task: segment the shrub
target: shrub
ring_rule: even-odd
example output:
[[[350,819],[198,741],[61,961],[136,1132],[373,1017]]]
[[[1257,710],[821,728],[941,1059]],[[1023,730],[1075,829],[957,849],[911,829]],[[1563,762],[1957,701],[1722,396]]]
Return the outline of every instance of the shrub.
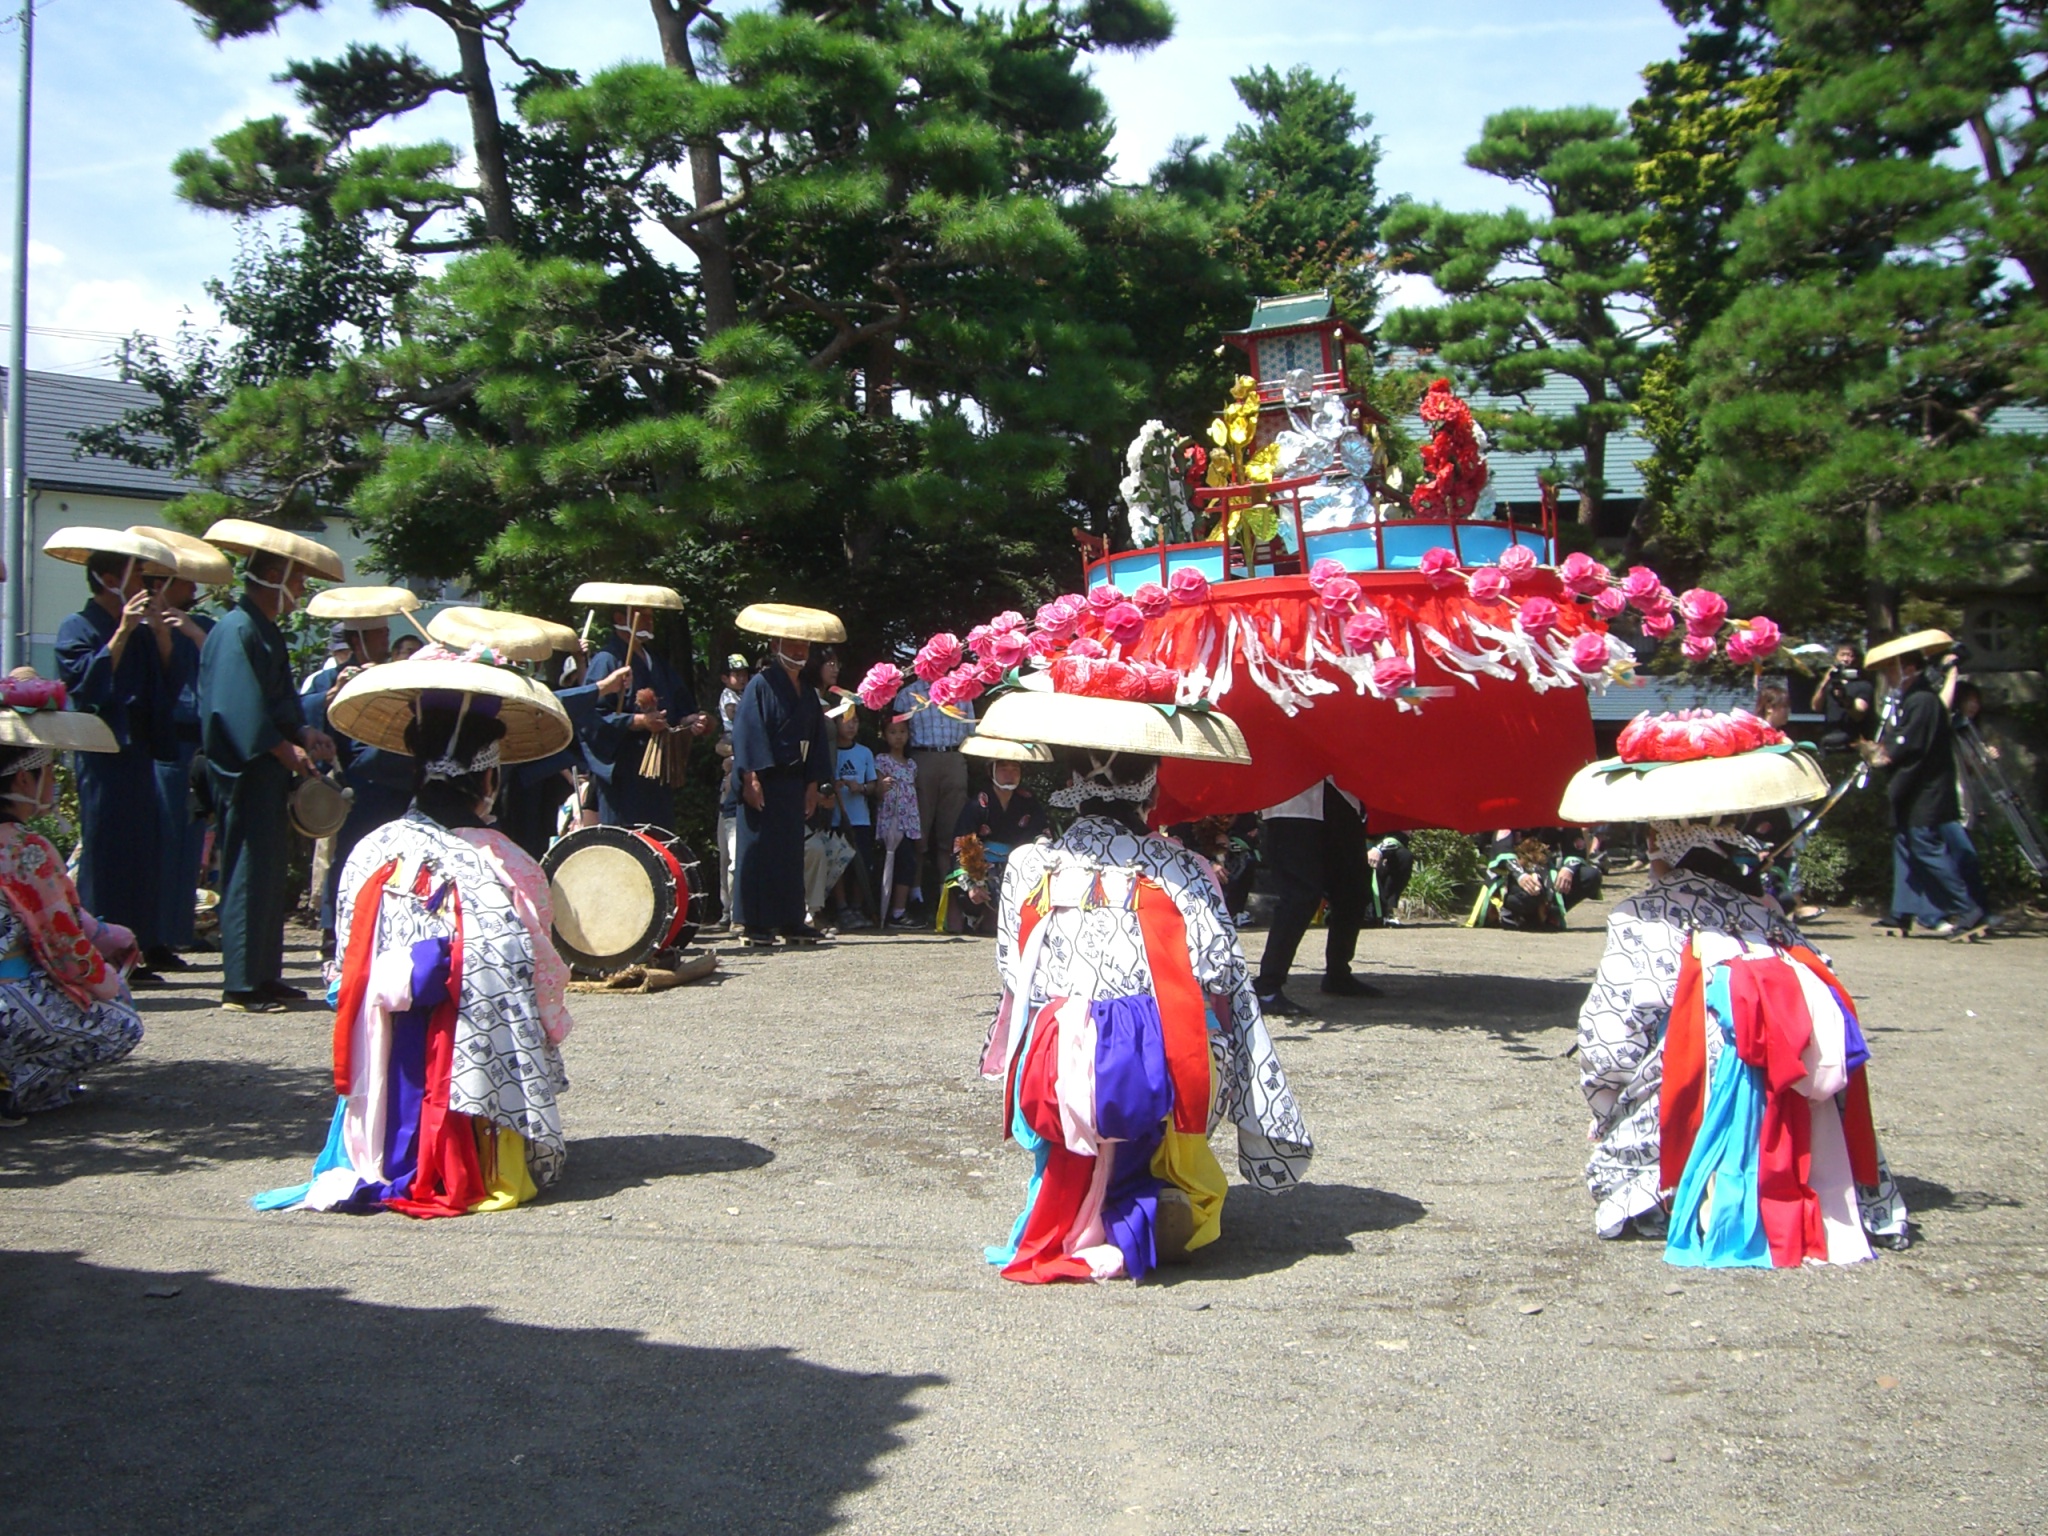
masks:
[[[1417,863],[1403,898],[1403,906],[1413,913],[1441,918],[1461,917],[1476,895],[1483,871],[1478,851],[1470,836],[1441,829],[1423,829],[1412,834],[1411,847]]]

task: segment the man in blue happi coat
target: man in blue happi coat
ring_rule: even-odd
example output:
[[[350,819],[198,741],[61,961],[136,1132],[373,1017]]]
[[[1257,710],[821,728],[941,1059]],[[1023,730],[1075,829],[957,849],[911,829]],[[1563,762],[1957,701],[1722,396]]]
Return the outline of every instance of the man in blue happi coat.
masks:
[[[600,820],[607,826],[670,825],[674,819],[674,792],[664,781],[641,774],[640,765],[654,734],[679,729],[700,737],[710,730],[710,717],[698,712],[692,690],[665,660],[651,651],[650,609],[632,608],[614,612],[613,638],[590,660],[586,676],[601,679],[630,666],[630,680],[620,692],[616,708],[593,711],[579,728],[584,758],[598,786]]]

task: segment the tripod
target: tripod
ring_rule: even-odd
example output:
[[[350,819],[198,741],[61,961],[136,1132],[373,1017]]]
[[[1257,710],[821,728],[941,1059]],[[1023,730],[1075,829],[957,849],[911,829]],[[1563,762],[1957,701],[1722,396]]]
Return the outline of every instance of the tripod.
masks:
[[[1966,718],[1956,720],[1955,739],[1963,775],[1973,796],[1997,806],[2012,830],[2020,850],[2037,877],[2048,877],[2048,846],[2044,846],[2041,823],[2011,787],[2000,766],[1972,722]]]

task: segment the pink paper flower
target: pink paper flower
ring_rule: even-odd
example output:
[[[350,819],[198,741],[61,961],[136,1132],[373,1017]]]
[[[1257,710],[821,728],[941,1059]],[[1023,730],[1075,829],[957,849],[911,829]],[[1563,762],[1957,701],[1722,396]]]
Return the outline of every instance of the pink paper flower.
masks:
[[[1114,644],[1127,647],[1135,644],[1144,636],[1145,616],[1135,604],[1126,601],[1118,603],[1102,611],[1099,616],[1109,639]]]
[[[1316,600],[1325,610],[1337,614],[1346,614],[1354,610],[1363,599],[1363,593],[1359,583],[1347,575],[1340,574],[1327,580],[1318,590]]]
[[[989,624],[990,631],[997,633],[1020,630],[1026,625],[1023,615],[1015,610],[1007,610],[994,617]]]
[[[1316,560],[1309,573],[1309,581],[1312,588],[1319,592],[1327,582],[1346,575],[1347,571],[1341,561],[1328,557]]]
[[[1472,572],[1469,583],[1470,594],[1475,601],[1487,604],[1497,604],[1505,600],[1509,583],[1508,575],[1497,567],[1480,567]]]
[[[1672,614],[1666,610],[1647,614],[1643,617],[1641,627],[1645,635],[1654,638],[1662,638],[1671,634],[1676,626]]]
[[[1185,606],[1197,605],[1207,600],[1210,585],[1205,575],[1200,571],[1191,567],[1183,567],[1172,572],[1167,583],[1169,595],[1174,603]]]
[[[1424,552],[1419,563],[1419,569],[1433,587],[1440,590],[1459,584],[1460,579],[1456,554],[1452,550],[1436,546]]]
[[[1555,602],[1545,597],[1535,596],[1522,601],[1516,623],[1520,630],[1533,638],[1540,639],[1556,627],[1560,620],[1559,610]]]
[[[985,687],[993,687],[1003,682],[1009,670],[1008,666],[994,657],[990,656],[982,659],[974,669],[976,680]]]
[[[1681,642],[1681,652],[1687,661],[1697,663],[1709,660],[1715,653],[1716,648],[1714,639],[1711,635],[1688,633]]]
[[[1677,608],[1685,623],[1689,634],[1711,637],[1720,629],[1728,614],[1728,605],[1725,599],[1712,590],[1701,588],[1687,590],[1677,601]]]
[[[1065,637],[1041,629],[1029,635],[1028,654],[1035,663],[1047,663],[1065,653],[1068,643]]]
[[[1605,620],[1611,621],[1617,619],[1626,611],[1628,604],[1626,597],[1619,587],[1606,587],[1598,592],[1593,599],[1593,606],[1595,613]]]
[[[1372,672],[1372,679],[1376,688],[1383,693],[1396,693],[1415,684],[1416,676],[1415,668],[1404,656],[1384,657],[1376,663]]]
[[[1055,599],[1039,607],[1034,618],[1039,629],[1060,639],[1066,638],[1072,634],[1078,620],[1078,613],[1086,607],[1085,599],[1069,594]]]
[[[986,686],[979,675],[978,668],[971,664],[963,664],[933,686],[935,690],[942,685],[947,686],[950,697],[943,702],[956,705],[974,700],[984,692]]]
[[[913,669],[919,677],[929,683],[933,683],[959,666],[963,656],[963,647],[958,637],[949,632],[942,632],[931,637],[913,660]]]
[[[1592,673],[1602,671],[1606,668],[1609,656],[1606,636],[1587,632],[1577,637],[1572,644],[1570,655],[1572,665],[1581,672]]]
[[[984,651],[984,660],[996,664],[1003,673],[1020,664],[1028,653],[1028,638],[1021,630],[1012,628],[997,631],[990,636]]]
[[[1084,659],[1099,659],[1107,657],[1108,649],[1092,637],[1082,636],[1071,642],[1067,649],[1067,655]]]
[[[1595,596],[1608,587],[1611,575],[1604,565],[1583,552],[1574,552],[1566,556],[1559,568],[1559,576],[1566,589],[1576,595],[1586,597]]]
[[[1110,608],[1125,601],[1124,595],[1115,585],[1103,584],[1091,589],[1086,598],[1087,607],[1099,616]]]
[[[1625,575],[1621,583],[1621,590],[1628,602],[1637,607],[1639,611],[1652,611],[1655,597],[1662,589],[1662,582],[1653,569],[1643,566],[1635,566]]]
[[[1345,624],[1343,636],[1347,651],[1354,654],[1364,652],[1389,637],[1389,627],[1384,613],[1376,607],[1368,605],[1358,610]]]
[[[1505,573],[1511,583],[1528,579],[1537,570],[1537,556],[1529,547],[1516,544],[1503,551],[1496,563],[1498,569]]]
[[[904,685],[905,677],[900,668],[888,663],[878,663],[870,668],[858,687],[857,694],[861,704],[872,710],[879,711],[889,708]]]
[[[1747,631],[1739,630],[1728,638],[1725,645],[1725,653],[1730,662],[1737,665],[1752,665],[1761,659],[1756,653],[1750,636]]]
[[[1769,657],[1778,650],[1781,642],[1781,633],[1778,625],[1767,617],[1759,615],[1749,619],[1746,634],[1755,657],[1759,661]]]
[[[1148,582],[1137,586],[1131,600],[1146,619],[1155,619],[1166,613],[1172,604],[1167,589],[1157,583]]]

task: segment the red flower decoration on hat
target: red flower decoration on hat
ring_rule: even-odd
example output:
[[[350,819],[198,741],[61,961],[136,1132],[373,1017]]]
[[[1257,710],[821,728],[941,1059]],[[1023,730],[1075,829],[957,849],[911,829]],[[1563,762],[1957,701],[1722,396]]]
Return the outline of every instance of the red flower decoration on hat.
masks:
[[[1766,747],[1786,744],[1789,738],[1755,715],[1739,709],[1723,715],[1703,709],[1657,715],[1641,714],[1622,730],[1617,742],[1618,755],[1627,763],[1694,761],[1727,757]]]

